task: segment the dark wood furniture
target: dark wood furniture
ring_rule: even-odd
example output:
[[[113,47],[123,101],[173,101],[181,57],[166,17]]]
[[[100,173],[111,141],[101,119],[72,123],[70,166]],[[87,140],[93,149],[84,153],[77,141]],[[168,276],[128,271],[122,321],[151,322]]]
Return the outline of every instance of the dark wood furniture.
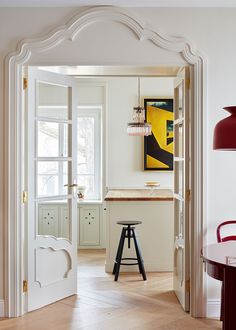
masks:
[[[120,266],[121,265],[138,265],[140,274],[142,274],[143,280],[146,280],[146,275],[145,271],[142,257],[141,252],[137,238],[135,233],[135,229],[134,225],[137,225],[143,223],[140,221],[118,221],[117,224],[122,225],[124,225],[123,226],[119,243],[115,261],[113,269],[113,273],[115,276],[114,280],[117,281],[119,276]],[[132,238],[133,240],[136,253],[136,258],[122,258],[123,250],[126,237],[128,240],[128,248],[130,248],[130,243]],[[121,261],[126,260],[137,261],[134,263],[124,263]]]
[[[216,233],[217,237],[217,242],[219,243],[229,241],[236,240],[236,236],[234,235],[226,235],[222,232],[224,232],[224,229],[232,227],[233,224],[234,230],[236,230],[236,220],[228,220],[218,225]],[[223,308],[224,302],[223,303],[224,297],[224,291],[223,286],[222,284],[221,291],[221,309],[220,320],[223,321],[224,316],[224,312]],[[232,231],[232,228],[231,229]]]
[[[223,307],[223,330],[236,330],[236,241],[228,241],[226,242],[218,243],[209,245],[202,249],[202,258],[206,265],[206,271],[208,275],[218,280],[222,281],[223,288],[222,293],[223,291]]]

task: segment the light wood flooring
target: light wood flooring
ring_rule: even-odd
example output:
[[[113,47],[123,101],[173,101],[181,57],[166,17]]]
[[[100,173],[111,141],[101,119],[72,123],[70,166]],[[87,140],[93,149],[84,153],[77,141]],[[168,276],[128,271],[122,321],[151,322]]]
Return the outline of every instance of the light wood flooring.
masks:
[[[172,273],[147,273],[148,281],[143,281],[139,273],[127,274],[121,274],[118,282],[114,282],[113,276],[104,272],[104,262],[105,256],[103,250],[81,250],[79,254],[78,289],[79,294],[60,301],[39,310],[29,313],[22,317],[13,319],[7,319],[0,321],[0,330],[75,330],[79,329],[86,330],[184,330],[188,329],[195,330],[217,330],[221,329],[221,322],[213,320],[199,319],[193,319],[187,313],[183,312],[172,290]]]

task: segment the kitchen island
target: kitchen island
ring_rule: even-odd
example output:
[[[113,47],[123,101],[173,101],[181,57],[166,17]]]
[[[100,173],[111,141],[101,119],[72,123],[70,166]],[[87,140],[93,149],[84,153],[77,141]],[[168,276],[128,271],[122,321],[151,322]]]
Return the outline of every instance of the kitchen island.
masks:
[[[135,220],[142,221],[141,225],[136,226],[136,232],[139,240],[144,261],[145,269],[147,272],[154,271],[173,271],[173,257],[174,235],[173,191],[167,189],[114,189],[109,190],[105,198],[106,220],[106,264],[105,268],[107,272],[112,272],[115,257],[120,237],[122,226],[118,225],[116,221],[129,220]],[[127,249],[127,242],[123,252],[123,257],[132,257],[135,255],[133,243],[131,249]],[[137,266],[121,266],[121,271],[137,271]]]

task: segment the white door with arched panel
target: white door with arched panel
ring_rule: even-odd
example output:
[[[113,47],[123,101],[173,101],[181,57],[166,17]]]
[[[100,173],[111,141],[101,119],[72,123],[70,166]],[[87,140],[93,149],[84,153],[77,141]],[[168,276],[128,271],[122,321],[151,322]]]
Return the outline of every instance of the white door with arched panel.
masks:
[[[174,81],[174,235],[175,239],[174,244],[174,291],[180,303],[185,311],[189,311],[190,307],[190,285],[189,234],[189,208],[190,186],[189,178],[190,156],[189,147],[190,143],[189,138],[190,138],[189,129],[190,125],[189,106],[189,81],[189,68],[187,67],[181,69]]]
[[[76,294],[77,288],[77,195],[76,169],[77,107],[77,81],[70,77],[44,71],[28,66],[28,86],[26,92],[26,154],[27,159],[25,169],[26,188],[28,195],[28,200],[26,206],[27,219],[26,223],[27,233],[27,263],[26,278],[28,282],[27,305],[27,311],[31,311],[71,295]],[[59,222],[60,216],[54,203],[62,203],[64,207],[65,218],[64,216],[63,229]]]

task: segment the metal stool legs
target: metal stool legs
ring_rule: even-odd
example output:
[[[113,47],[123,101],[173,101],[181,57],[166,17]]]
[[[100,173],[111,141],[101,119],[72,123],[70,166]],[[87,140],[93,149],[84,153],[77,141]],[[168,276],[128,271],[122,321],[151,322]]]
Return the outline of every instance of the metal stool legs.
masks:
[[[120,266],[121,265],[138,265],[140,274],[142,274],[143,280],[147,280],[142,257],[140,248],[137,239],[134,228],[129,225],[127,227],[123,227],[118,248],[114,265],[113,270],[113,272],[112,272],[115,276],[114,280],[117,281],[119,276]],[[128,238],[128,248],[130,248],[130,243],[131,237],[134,241],[134,244],[137,258],[122,258],[123,251],[125,240],[125,238]],[[122,260],[134,260],[138,262],[132,263],[122,263]]]
[[[122,228],[122,231],[118,248],[114,265],[112,274],[116,274],[118,273],[118,275],[115,276],[115,281],[117,281],[119,275],[120,264],[121,263],[117,262],[121,260],[123,251],[124,245],[126,234],[126,229],[124,228]],[[117,276],[117,280],[116,278]],[[118,272],[117,271],[118,269]]]
[[[141,252],[141,250],[138,242],[136,236],[135,232],[133,228],[131,228],[132,234],[133,232],[133,236],[135,247],[136,253],[138,261],[138,263],[140,274],[142,274],[143,278],[143,280],[147,280],[145,271],[142,257]]]

